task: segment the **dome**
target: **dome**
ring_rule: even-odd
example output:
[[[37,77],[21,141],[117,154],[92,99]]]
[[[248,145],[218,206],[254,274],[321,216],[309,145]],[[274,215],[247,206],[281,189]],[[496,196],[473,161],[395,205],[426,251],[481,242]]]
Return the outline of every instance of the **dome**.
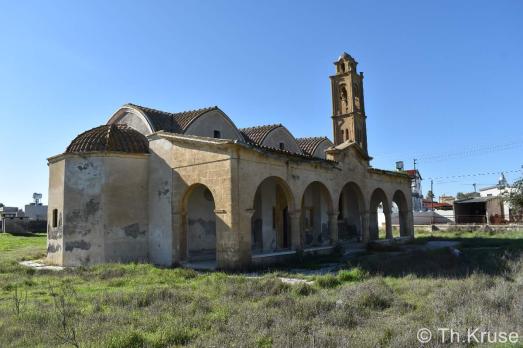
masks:
[[[104,125],[94,128],[82,133],[76,137],[66,149],[66,153],[110,152],[141,153],[148,153],[148,141],[146,137],[137,131],[124,124],[114,124],[110,125]]]

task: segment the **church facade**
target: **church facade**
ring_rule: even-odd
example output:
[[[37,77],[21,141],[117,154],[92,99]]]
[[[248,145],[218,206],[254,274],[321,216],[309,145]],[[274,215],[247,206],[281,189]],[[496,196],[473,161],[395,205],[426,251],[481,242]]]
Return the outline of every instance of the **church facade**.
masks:
[[[238,129],[230,118],[217,107],[177,113],[170,113],[132,104],[125,104],[111,116],[106,124],[78,135],[63,154],[49,158],[48,262],[68,266],[87,265],[106,262],[148,262],[168,266],[203,261],[215,261],[218,268],[235,269],[281,261],[298,253],[313,254],[333,252],[335,245],[356,242],[366,243],[379,238],[378,207],[382,208],[386,219],[385,238],[392,238],[391,207],[395,204],[399,211],[399,236],[413,237],[412,205],[409,175],[372,168],[367,148],[366,116],[363,94],[363,74],[357,72],[357,62],[345,52],[335,63],[336,71],[331,77],[333,113],[333,143],[326,137],[296,138],[281,124]]]

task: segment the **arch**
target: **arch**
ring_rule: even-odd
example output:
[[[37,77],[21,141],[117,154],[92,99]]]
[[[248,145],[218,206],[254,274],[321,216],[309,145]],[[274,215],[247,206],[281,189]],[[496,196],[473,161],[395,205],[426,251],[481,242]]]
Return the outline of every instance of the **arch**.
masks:
[[[147,136],[155,132],[155,130],[151,121],[144,112],[137,108],[132,105],[126,104],[118,109],[109,119],[107,122],[108,125],[113,124],[125,124],[143,134]]]
[[[338,202],[339,211],[338,220],[338,237],[340,241],[363,241],[363,216],[365,212],[365,206],[364,197],[359,185],[354,182],[348,182],[342,189],[339,195]]]
[[[186,191],[182,199],[182,214],[184,218],[182,233],[182,243],[183,254],[186,260],[192,261],[207,260],[216,260],[216,245],[217,237],[216,228],[215,199],[210,189],[202,184],[198,183],[190,186]]]
[[[291,152],[301,154],[303,153],[296,138],[292,134],[285,126],[281,125],[272,129],[267,133],[260,143],[261,145],[273,148],[280,149],[280,144],[283,143],[284,145],[284,149]]]
[[[220,131],[222,138],[243,141],[245,141],[240,131],[233,122],[223,111],[218,108],[211,109],[197,116],[186,125],[184,134],[208,137],[213,137],[213,132],[216,130]]]
[[[388,231],[391,229],[390,212],[390,208],[389,201],[385,192],[385,191],[380,188],[376,188],[373,192],[371,196],[369,212],[369,239],[372,240],[379,239],[379,233],[378,210],[380,207],[385,217],[385,222],[386,226],[385,230]]]
[[[327,187],[319,181],[314,181],[307,186],[302,195],[301,206],[300,230],[302,231],[302,240],[305,247],[321,246],[328,245],[332,243],[331,233],[329,223],[329,216],[333,211],[333,207],[331,195]]]
[[[282,178],[275,176],[270,176],[261,181],[256,190],[253,201],[253,214],[251,220],[251,248],[254,253],[265,253],[290,249],[292,240],[290,221],[290,212],[292,212],[294,207],[294,198],[288,185]]]
[[[409,207],[408,202],[405,195],[401,190],[397,190],[393,195],[392,202],[395,203],[398,209],[397,213],[399,226],[399,236],[409,236],[410,234],[408,220],[409,211],[410,211]]]

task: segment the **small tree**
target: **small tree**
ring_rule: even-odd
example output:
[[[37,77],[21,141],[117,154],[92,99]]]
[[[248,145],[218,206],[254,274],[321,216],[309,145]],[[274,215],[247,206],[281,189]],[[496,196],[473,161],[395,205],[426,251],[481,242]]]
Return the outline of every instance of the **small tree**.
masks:
[[[511,207],[515,211],[517,215],[521,215],[519,213],[523,211],[523,178],[518,179],[520,180],[515,181],[511,188],[506,191],[503,196],[505,201],[508,202]]]

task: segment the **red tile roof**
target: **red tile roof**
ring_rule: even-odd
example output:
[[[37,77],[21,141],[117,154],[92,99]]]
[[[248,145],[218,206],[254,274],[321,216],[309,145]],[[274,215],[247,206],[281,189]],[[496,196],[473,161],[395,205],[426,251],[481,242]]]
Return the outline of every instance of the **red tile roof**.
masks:
[[[314,153],[317,147],[324,141],[328,141],[331,145],[332,146],[333,145],[327,137],[305,137],[303,138],[297,138],[296,140],[298,143],[303,152],[309,155],[314,155]]]
[[[168,132],[177,133],[181,133],[183,134],[190,124],[196,120],[197,118],[210,111],[219,109],[217,106],[175,113],[166,112],[130,103],[125,105],[133,107],[138,109],[144,113],[150,121],[155,131],[163,130]]]
[[[149,153],[148,140],[144,135],[126,125],[120,124],[114,124],[110,125],[105,125],[94,128],[82,133],[75,138],[66,149],[66,153],[108,152],[144,153]]]
[[[270,132],[282,126],[282,124],[275,124],[271,125],[267,125],[257,126],[246,128],[239,129],[244,137],[246,141],[261,145]]]

